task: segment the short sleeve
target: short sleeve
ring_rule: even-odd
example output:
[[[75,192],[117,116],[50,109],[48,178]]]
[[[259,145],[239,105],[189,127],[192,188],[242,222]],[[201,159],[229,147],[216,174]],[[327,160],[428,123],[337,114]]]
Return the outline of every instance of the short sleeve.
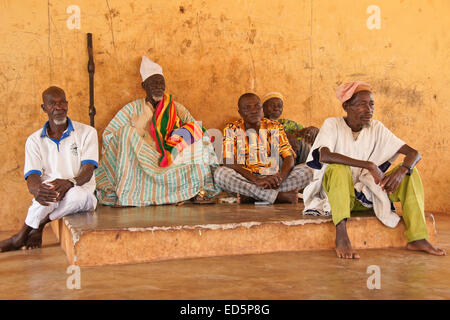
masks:
[[[89,164],[93,164],[97,169],[98,165],[98,143],[97,132],[95,128],[93,128],[89,127],[89,131],[84,139],[81,149],[81,165]]]
[[[382,123],[378,121],[377,134],[377,146],[376,151],[380,150],[379,154],[385,155],[390,158],[396,157],[398,151],[402,146],[406,144],[403,140],[399,138],[387,128]],[[379,160],[383,162],[388,161],[391,159],[384,159],[381,155],[377,157],[382,158]]]
[[[280,124],[276,129],[278,129],[279,139],[279,155],[283,158],[290,156],[296,157],[296,155],[291,145],[290,144],[285,131],[284,126]]]
[[[24,174],[24,178],[27,179],[29,175],[34,174],[42,175],[43,168],[42,161],[42,157],[39,145],[34,139],[31,135],[27,140],[25,146],[25,155]]]
[[[226,164],[235,164],[237,155],[236,154],[236,134],[234,126],[231,124],[229,124],[224,128],[223,133],[223,163]]]
[[[322,167],[322,163],[319,162],[320,156],[320,148],[326,147],[332,152],[334,152],[336,146],[338,129],[337,126],[337,118],[327,118],[324,122],[311,148],[310,154],[308,156],[306,163],[311,168],[320,170]]]

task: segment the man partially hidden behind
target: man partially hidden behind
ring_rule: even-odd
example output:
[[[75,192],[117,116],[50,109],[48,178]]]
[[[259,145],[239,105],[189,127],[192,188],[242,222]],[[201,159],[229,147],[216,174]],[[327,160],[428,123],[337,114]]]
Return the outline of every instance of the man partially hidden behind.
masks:
[[[136,100],[124,106],[114,117],[103,132],[103,148],[99,167],[96,171],[97,185],[97,197],[102,204],[117,206],[141,206],[177,203],[193,198],[197,202],[203,203],[211,202],[211,198],[221,191],[213,184],[213,175],[211,170],[218,166],[218,161],[211,143],[200,124],[196,122],[187,109],[173,99],[172,95],[165,93],[166,82],[160,66],[144,56],[141,63],[140,71],[142,78],[142,86],[146,93],[146,98]]]
[[[223,189],[230,192],[239,194],[241,203],[253,202],[256,200],[265,201],[271,204],[275,202],[298,203],[298,191],[302,190],[310,181],[312,177],[312,170],[305,165],[294,166],[294,159],[296,155],[289,143],[282,125],[278,122],[263,118],[263,111],[260,99],[256,94],[246,93],[238,99],[238,112],[242,118],[227,125],[224,130],[223,153],[224,165],[216,170],[214,178],[216,183]],[[282,158],[281,165],[279,163],[278,158]]]
[[[290,144],[293,148],[297,156],[295,160],[295,165],[305,163],[311,147],[319,131],[319,129],[313,126],[306,127],[292,120],[280,118],[283,112],[284,98],[282,94],[278,92],[269,92],[262,98],[264,117],[271,120],[280,122],[283,126]]]
[[[65,93],[62,89],[53,86],[45,90],[42,95],[43,100],[42,109],[48,115],[48,119],[43,128],[35,132],[27,139],[25,147],[25,162],[24,173],[29,192],[34,196],[23,227],[20,232],[8,239],[0,242],[0,252],[20,249],[25,246],[29,248],[41,247],[42,239],[42,230],[47,223],[73,213],[94,210],[97,203],[94,193],[95,189],[95,178],[93,173],[98,164],[98,141],[96,130],[90,126],[70,120],[67,116],[68,106]]]
[[[308,156],[307,165],[315,169],[313,182],[304,190],[305,214],[331,215],[336,228],[336,251],[339,258],[360,258],[359,254],[352,248],[346,229],[346,221],[350,216],[350,211],[360,211],[372,208],[381,222],[391,228],[396,227],[400,219],[391,202],[401,202],[403,220],[406,226],[407,249],[424,251],[436,255],[445,255],[445,251],[437,248],[427,241],[428,235],[424,212],[424,191],[418,171],[414,167],[421,158],[419,153],[397,137],[380,122],[372,119],[374,108],[374,99],[369,84],[362,82],[353,82],[340,85],[336,94],[347,114],[345,117],[328,118],[324,122]],[[405,155],[402,163],[386,173],[389,167],[399,154]]]

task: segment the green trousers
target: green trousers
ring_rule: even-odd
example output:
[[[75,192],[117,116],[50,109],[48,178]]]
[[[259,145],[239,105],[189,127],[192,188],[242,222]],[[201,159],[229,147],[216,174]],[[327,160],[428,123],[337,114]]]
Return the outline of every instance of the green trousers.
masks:
[[[428,238],[428,232],[426,226],[424,211],[424,192],[422,182],[417,169],[414,168],[411,176],[405,176],[397,190],[393,193],[388,195],[390,200],[394,202],[400,201],[402,206],[402,216],[406,226],[405,236],[409,242]],[[323,179],[322,185],[328,197],[331,208],[333,222],[336,226],[342,220],[350,217],[350,211],[357,211],[368,210],[356,199],[355,194],[351,171],[349,166],[337,164],[332,164],[327,166]],[[385,174],[388,175],[397,170],[398,166]]]

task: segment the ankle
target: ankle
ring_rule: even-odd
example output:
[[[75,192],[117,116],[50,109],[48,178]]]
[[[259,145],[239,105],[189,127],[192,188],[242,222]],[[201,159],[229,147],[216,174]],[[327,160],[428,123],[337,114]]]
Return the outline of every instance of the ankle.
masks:
[[[346,233],[346,219],[341,220],[337,225],[336,223],[336,231],[345,231]]]

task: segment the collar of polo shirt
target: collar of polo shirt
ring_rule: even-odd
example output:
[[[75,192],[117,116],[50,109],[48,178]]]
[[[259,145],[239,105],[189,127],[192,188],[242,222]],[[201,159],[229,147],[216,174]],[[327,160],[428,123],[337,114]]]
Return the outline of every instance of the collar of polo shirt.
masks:
[[[66,130],[61,137],[60,141],[69,136],[72,130],[73,132],[74,130],[74,128],[71,120],[68,116],[67,118],[68,122],[68,126]],[[50,138],[47,133],[47,129],[49,124],[49,121],[47,121],[44,125],[41,134],[41,138],[47,137],[53,140],[55,139]]]

